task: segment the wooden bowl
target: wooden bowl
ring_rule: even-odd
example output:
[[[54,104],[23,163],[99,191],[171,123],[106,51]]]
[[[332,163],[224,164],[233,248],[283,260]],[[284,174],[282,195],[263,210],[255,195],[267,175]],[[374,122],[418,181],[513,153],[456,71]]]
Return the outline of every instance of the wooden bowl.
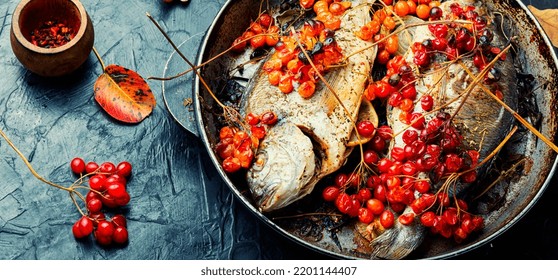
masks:
[[[77,0],[23,0],[18,5],[13,14],[10,35],[12,49],[15,55],[25,68],[41,76],[52,77],[62,76],[71,73],[84,63],[92,49],[94,41],[94,31],[91,20],[82,4]],[[32,33],[48,21],[53,21],[64,23],[66,27],[71,27],[73,38],[63,45],[48,48],[39,46],[32,43]]]

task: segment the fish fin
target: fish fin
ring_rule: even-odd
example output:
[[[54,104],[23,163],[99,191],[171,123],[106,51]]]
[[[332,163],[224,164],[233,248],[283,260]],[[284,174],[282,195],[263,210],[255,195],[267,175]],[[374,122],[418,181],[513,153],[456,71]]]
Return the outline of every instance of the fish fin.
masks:
[[[421,19],[414,16],[403,16],[402,19],[402,23],[396,30],[396,32],[400,32],[398,43],[398,49],[395,54],[398,55],[405,56],[407,52],[411,50],[411,44],[416,41],[413,40],[417,27],[418,26],[412,27],[406,27],[407,25],[424,23],[424,20]]]
[[[329,116],[333,113],[335,109],[339,104],[339,102],[335,96],[336,93],[330,92],[328,91],[326,95],[325,106],[327,109],[327,115]]]

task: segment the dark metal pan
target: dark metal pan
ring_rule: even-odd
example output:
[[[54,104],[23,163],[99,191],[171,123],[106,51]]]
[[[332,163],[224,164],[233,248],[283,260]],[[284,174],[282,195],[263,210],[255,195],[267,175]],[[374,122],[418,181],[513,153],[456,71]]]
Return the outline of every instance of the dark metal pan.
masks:
[[[474,249],[490,241],[511,227],[528,212],[541,196],[548,184],[556,168],[556,155],[549,147],[527,130],[521,128],[519,133],[515,138],[513,143],[502,152],[501,156],[506,158],[521,157],[524,161],[516,176],[501,181],[478,200],[474,210],[483,215],[485,219],[485,227],[480,233],[459,244],[452,241],[428,237],[416,251],[410,254],[408,258],[419,259],[430,258],[435,259],[452,257]],[[214,152],[215,145],[218,141],[218,130],[221,125],[213,99],[197,78],[194,83],[194,112],[198,129],[197,133],[204,143],[219,174],[239,200],[262,221],[285,236],[292,239],[302,245],[330,256],[342,258],[367,258],[368,256],[356,250],[354,234],[350,226],[332,224],[331,220],[319,215],[299,215],[319,212],[323,204],[315,193],[277,213],[263,214],[255,207],[246,184],[241,175],[230,176],[222,170],[220,161]],[[484,1],[491,11],[497,11],[497,16],[501,18],[503,29],[511,36],[516,36],[513,58],[525,90],[519,102],[521,113],[534,123],[540,132],[554,141],[558,124],[556,116],[557,103],[556,96],[558,85],[557,74],[558,60],[547,37],[542,30],[540,25],[522,2],[511,0],[489,0]],[[260,0],[237,0],[226,3],[210,27],[202,43],[201,52],[197,63],[201,64],[228,48],[258,14],[260,7]],[[219,94],[231,89],[227,74],[228,70],[238,62],[232,57],[225,54],[199,70],[212,89]],[[270,5],[280,5],[282,1],[270,0]]]

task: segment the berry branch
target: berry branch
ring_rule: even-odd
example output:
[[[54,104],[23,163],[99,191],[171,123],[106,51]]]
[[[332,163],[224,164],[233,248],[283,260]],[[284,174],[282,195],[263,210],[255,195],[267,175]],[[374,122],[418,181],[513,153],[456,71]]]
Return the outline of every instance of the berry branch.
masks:
[[[126,218],[122,215],[114,215],[111,220],[107,220],[102,210],[104,206],[108,208],[114,208],[127,205],[130,200],[130,197],[126,189],[127,178],[131,175],[132,168],[131,164],[125,161],[116,166],[110,162],[106,162],[99,166],[96,162],[91,162],[86,165],[82,158],[74,158],[70,164],[71,169],[75,174],[80,176],[77,180],[68,187],[63,186],[49,181],[38,174],[31,164],[23,154],[0,128],[0,135],[16,153],[25,164],[35,178],[46,184],[69,193],[70,198],[77,209],[81,216],[72,227],[72,231],[75,238],[79,239],[84,238],[92,234],[100,245],[125,244],[128,240],[128,232],[126,226]],[[89,178],[89,187],[81,185]],[[85,197],[79,190],[89,190]],[[85,206],[85,211],[81,208],[78,198]]]

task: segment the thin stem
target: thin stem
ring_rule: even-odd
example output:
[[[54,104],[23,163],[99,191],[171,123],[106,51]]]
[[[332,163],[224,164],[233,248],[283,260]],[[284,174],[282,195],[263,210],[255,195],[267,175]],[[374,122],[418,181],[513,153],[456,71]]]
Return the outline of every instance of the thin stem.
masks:
[[[104,72],[106,68],[104,63],[100,55],[97,51],[95,47],[92,48],[92,49],[97,58],[101,65],[103,69],[103,73]]]
[[[176,45],[168,35],[157,22],[149,13],[146,13],[147,16],[158,29],[169,43],[170,43],[173,48],[182,59],[190,66],[192,70],[197,70],[197,67],[186,58],[184,54],[180,51]],[[201,75],[198,71],[194,71],[200,80],[200,81],[203,85],[208,91],[217,104],[223,108],[226,108],[226,106],[220,102],[210,89],[209,85],[207,85],[207,84]]]
[[[386,36],[380,40],[376,41],[371,45],[369,46],[356,51],[353,53],[345,57],[345,60],[361,52],[372,48],[385,41],[390,37],[395,36],[409,28],[432,24],[448,24],[453,23],[464,24],[471,23],[471,21],[457,20],[439,20],[435,21],[429,21],[421,23],[417,23],[405,25],[405,27],[401,29],[396,30]]]
[[[87,202],[85,196],[84,198],[83,194],[74,190],[73,193],[74,193],[82,200],[84,204]],[[84,188],[83,186],[80,187]]]
[[[146,79],[150,80],[167,81],[175,79],[181,77],[185,75],[193,70],[191,67],[190,69],[183,71],[175,75],[166,77],[159,77],[151,76]]]
[[[200,64],[196,66],[189,64],[192,67],[175,75],[167,77],[157,77],[151,76],[146,79],[153,80],[157,80],[166,81],[175,79],[185,75],[206,65],[212,62],[218,58],[229,52],[238,44],[250,41],[252,38],[270,35],[278,33],[261,33],[263,34],[258,34],[243,39],[237,42],[237,44],[233,45],[227,49]],[[175,50],[184,60],[184,57],[178,49],[174,48]],[[165,37],[168,37],[161,29],[159,29]],[[148,13],[148,17],[152,17],[149,15]],[[171,38],[167,38],[168,41]]]
[[[479,163],[474,167],[464,171],[460,172],[459,175],[462,175],[466,173],[474,170],[485,164],[495,156],[504,146],[518,129],[515,125],[512,129],[500,143],[492,152]]]
[[[102,196],[104,194],[101,192],[90,188],[90,187],[79,185],[75,185],[77,186],[73,186],[72,188],[75,192],[75,189],[83,189],[93,192]]]
[[[477,165],[480,166],[486,163],[487,162],[497,154],[509,140],[517,130],[518,129],[515,125],[512,129],[506,136],[498,146],[484,159]]]
[[[42,182],[57,188],[60,189],[70,192],[72,191],[72,189],[65,187],[49,181],[45,179],[37,173],[23,154],[11,141],[3,131],[4,130],[0,129],[0,136],[2,136],[10,146],[18,155],[23,161],[33,175],[35,177]]]
[[[319,213],[309,213],[299,214],[288,216],[274,217],[273,220],[287,219],[298,218],[306,217],[311,216],[317,215],[322,216],[328,216],[339,217],[343,216],[341,214],[333,213],[321,213],[317,212]]]
[[[86,215],[81,208],[77,202],[74,196],[74,193],[80,194],[79,193],[74,191],[70,191],[70,193],[69,191],[70,197],[72,201],[82,216],[86,216]],[[82,195],[81,198],[83,198]]]
[[[516,163],[511,167],[507,170],[501,173],[501,175],[487,187],[480,193],[471,200],[475,200],[481,197],[499,182],[504,178],[506,177],[516,170],[520,165],[525,163],[526,161],[525,157],[524,159],[523,159]]]
[[[512,130],[507,135],[501,143],[497,146],[495,150],[491,152],[491,154],[484,159],[476,166],[475,167],[465,171],[462,172],[458,175],[462,175],[475,169],[481,166],[487,162],[492,158],[498,153],[517,130],[517,126],[514,126]],[[474,200],[478,199],[480,197],[493,187],[499,179],[497,181],[492,183],[477,196],[472,200]],[[513,166],[514,170],[517,165],[517,164]]]
[[[551,141],[530,124],[529,122],[522,117],[510,107],[487,88],[482,84],[480,84],[481,89],[490,96],[502,106],[506,110],[512,114],[514,118],[515,118],[529,130],[545,143],[558,154],[558,147]],[[469,75],[473,75],[469,69],[463,65],[462,66]]]
[[[454,191],[455,191],[457,179],[463,175],[476,169],[485,164],[495,156],[500,151],[513,135],[517,131],[517,127],[515,125],[513,128],[499,144],[492,152],[479,163],[474,167],[464,171],[457,173],[452,173],[446,177],[444,183],[436,193],[436,195],[441,192],[449,192],[450,187],[454,187]],[[442,206],[440,204],[440,212]],[[456,199],[455,194],[453,199]],[[482,193],[484,193],[488,190],[486,190]]]
[[[27,159],[23,154],[13,143],[7,136],[0,128],[0,136],[2,136],[13,150],[14,150],[24,163],[33,175],[37,179],[46,184],[54,187],[68,192],[72,201],[82,216],[86,216],[86,215],[81,208],[76,200],[75,195],[79,197],[85,204],[86,202],[85,196],[79,192],[75,190],[77,188],[88,189],[97,193],[102,194],[99,192],[91,189],[80,185],[75,185],[79,182],[81,183],[86,175],[81,177],[69,187],[65,187],[49,181],[44,178],[37,173]]]
[[[473,92],[474,89],[497,61],[508,51],[511,46],[511,44],[505,48],[488,64],[486,66],[477,76],[472,75],[473,79],[472,83],[468,85],[467,89],[465,90],[466,94],[462,102],[459,103],[457,108],[454,113],[451,117],[450,120],[454,118],[460,110],[464,104],[469,95]],[[467,68],[460,60],[459,62],[463,69]]]

